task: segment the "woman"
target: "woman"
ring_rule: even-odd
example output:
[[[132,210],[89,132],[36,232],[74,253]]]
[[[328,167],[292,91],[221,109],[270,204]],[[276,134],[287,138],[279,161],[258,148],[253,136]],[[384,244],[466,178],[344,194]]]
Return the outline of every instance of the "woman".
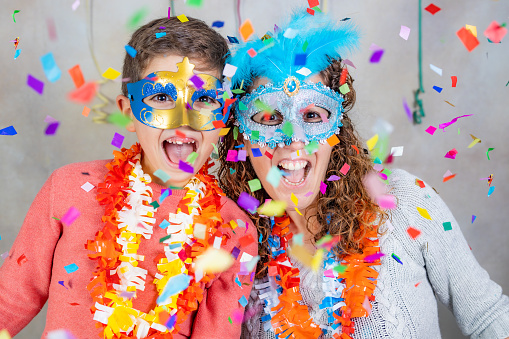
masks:
[[[237,102],[233,132],[226,135],[219,157],[225,160],[228,153],[245,147],[249,158],[245,161],[223,161],[219,171],[220,182],[225,193],[245,207],[246,192],[263,204],[268,198],[286,205],[284,216],[270,218],[257,213],[252,206],[246,208],[259,233],[259,261],[254,287],[246,310],[243,338],[377,338],[440,338],[435,295],[452,310],[463,333],[474,338],[509,338],[509,299],[475,260],[451,212],[432,188],[403,170],[393,170],[386,180],[398,206],[386,212],[379,207],[385,192],[368,195],[368,189],[377,185],[372,162],[357,136],[347,114],[356,101],[353,80],[346,72],[340,56],[357,46],[358,34],[348,22],[339,24],[319,12],[312,16],[305,12],[294,14],[284,28],[259,40],[246,42],[236,53],[232,62],[238,69],[232,81],[233,85],[249,92]],[[254,179],[259,179],[263,188],[257,190]],[[253,58],[246,52],[252,49],[258,53]]]

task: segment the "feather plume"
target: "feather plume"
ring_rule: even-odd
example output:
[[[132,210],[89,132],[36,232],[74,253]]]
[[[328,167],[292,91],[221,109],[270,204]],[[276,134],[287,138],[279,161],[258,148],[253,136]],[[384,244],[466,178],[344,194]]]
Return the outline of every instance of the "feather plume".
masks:
[[[357,27],[349,21],[345,22],[338,21],[323,13],[315,12],[314,16],[307,13],[305,9],[299,9],[290,15],[285,24],[273,34],[269,33],[272,37],[272,41],[257,39],[241,44],[235,53],[230,62],[238,68],[232,80],[233,85],[238,87],[243,79],[245,85],[250,85],[255,78],[262,77],[268,78],[272,83],[280,83],[290,76],[294,76],[301,80],[306,80],[305,76],[296,72],[304,67],[312,71],[308,77],[319,72],[327,67],[332,59],[344,58],[347,54],[353,52],[359,45],[359,33]],[[305,66],[298,66],[294,65],[296,54],[307,54]],[[247,52],[252,48],[259,53],[253,59]],[[307,47],[304,52],[303,48],[307,42]]]

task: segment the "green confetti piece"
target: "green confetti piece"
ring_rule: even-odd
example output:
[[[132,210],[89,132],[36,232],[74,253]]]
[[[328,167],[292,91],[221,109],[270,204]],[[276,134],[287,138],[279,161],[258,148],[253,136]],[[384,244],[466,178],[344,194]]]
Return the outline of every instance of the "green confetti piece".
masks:
[[[161,238],[160,237],[159,243],[161,243],[165,241],[166,240],[171,238],[171,234],[165,236]]]
[[[60,221],[60,219],[56,217],[51,217],[54,219],[58,221]]]
[[[249,181],[248,180],[248,184],[250,188],[251,192],[254,192],[260,189],[261,189],[261,181],[260,183],[259,179],[254,179]]]
[[[153,175],[157,177],[164,183],[167,181],[171,178],[167,173],[160,169],[159,169],[155,171],[154,170]]]
[[[235,126],[233,130],[233,135],[235,140],[237,140],[238,136],[239,130],[237,126]]]
[[[458,128],[458,135],[460,135],[460,128]]]
[[[265,103],[260,100],[255,100],[254,104],[256,108],[257,108],[261,111],[271,113],[272,115],[273,109],[273,108],[269,106],[269,105]]]
[[[289,137],[292,137],[293,133],[293,126],[291,122],[287,121],[286,121],[283,126],[282,130],[284,134],[285,134]]]
[[[249,108],[243,103],[241,102],[243,101],[239,101],[239,109],[243,111],[247,110]]]
[[[348,84],[346,83],[342,85],[339,88],[341,94],[346,94],[350,92],[350,89]]]
[[[132,15],[129,19],[127,23],[128,30],[129,29],[134,29],[140,26],[141,22],[145,21],[145,17],[149,14],[149,8],[146,6],[141,8]]]
[[[315,140],[314,140],[309,143],[309,144],[304,147],[305,149],[308,154],[313,154],[319,147],[319,143]]]
[[[154,200],[151,204],[150,202],[151,207],[152,205],[154,209],[156,209],[161,206],[159,204],[156,199],[155,202]]]
[[[234,89],[233,88],[232,93],[236,94],[240,94],[245,93],[245,91],[241,89]]]
[[[125,128],[132,120],[127,116],[118,111],[113,113],[108,116],[107,121],[111,123],[120,127]]]
[[[259,139],[259,131],[254,130],[252,131],[251,132],[251,140],[255,141]]]
[[[451,222],[444,222],[443,225],[445,231],[453,230],[452,229],[452,227]]]
[[[189,6],[192,7],[198,7],[196,8],[202,7],[203,3],[203,0],[189,0],[185,3]]]
[[[211,143],[213,147],[215,152],[218,153],[219,153],[218,150],[218,149],[215,143]]]
[[[266,179],[270,184],[276,188],[279,186],[280,182],[280,180],[282,176],[281,172],[277,166],[272,166],[268,173],[266,177]]]
[[[197,157],[198,157],[198,153],[194,152],[193,152],[191,153],[190,153],[186,159],[186,163],[187,162],[191,164],[193,164]]]
[[[393,173],[387,168],[385,168],[380,172],[386,175],[388,179],[387,180],[383,180],[388,184],[388,180],[390,176]]]
[[[333,268],[334,273],[335,272],[341,274],[343,274],[346,270],[348,266],[346,265],[338,265]]]
[[[274,39],[272,37],[268,37],[270,38],[263,39],[263,42],[265,46],[270,45],[274,42]]]
[[[15,16],[15,14],[20,12],[20,10],[14,10],[14,11],[12,15],[12,16],[14,23],[16,23]]]
[[[230,99],[230,98],[229,94],[225,91],[224,93],[223,91],[223,100],[225,100],[225,101],[229,99]]]
[[[316,11],[321,13],[322,12],[320,8],[318,7],[320,6],[316,6],[311,8]]]
[[[231,325],[233,322],[230,316],[229,315],[228,320],[230,323]]]
[[[302,48],[303,52],[307,52],[306,51],[308,47],[308,41],[306,40],[303,45]]]
[[[495,149],[493,148],[489,148],[486,154],[487,154],[488,161],[489,159],[490,161],[489,153],[493,150]]]

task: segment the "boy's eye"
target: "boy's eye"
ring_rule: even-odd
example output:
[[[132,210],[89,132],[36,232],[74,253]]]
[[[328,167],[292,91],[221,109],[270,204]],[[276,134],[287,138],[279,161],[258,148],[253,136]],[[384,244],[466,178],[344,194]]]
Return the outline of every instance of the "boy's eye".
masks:
[[[252,117],[252,120],[260,124],[267,125],[278,125],[282,123],[283,123],[284,117],[279,111],[275,110],[272,114],[264,111],[260,112],[259,112]]]
[[[221,104],[215,99],[209,96],[205,95],[200,97],[194,102],[193,107],[194,110],[208,109],[213,110],[217,109],[221,107]]]
[[[330,116],[330,112],[323,108],[316,106],[315,106],[308,110],[303,113],[303,121],[309,123],[317,123],[326,122]]]
[[[175,103],[173,99],[167,94],[161,93],[160,93],[144,98],[142,101],[151,107],[158,109],[171,109],[175,107]]]

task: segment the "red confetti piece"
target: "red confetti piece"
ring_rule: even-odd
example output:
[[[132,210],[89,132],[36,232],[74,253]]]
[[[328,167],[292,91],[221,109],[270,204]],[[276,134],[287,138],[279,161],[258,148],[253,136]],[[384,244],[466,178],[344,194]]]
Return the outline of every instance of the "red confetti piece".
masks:
[[[358,156],[359,154],[360,153],[358,148],[354,145],[351,145],[351,147],[355,149],[357,153]]]
[[[252,235],[249,234],[239,239],[239,244],[240,242],[241,247],[246,247],[255,241]]]
[[[221,120],[215,120],[217,121],[213,121],[212,123],[215,129],[217,129],[221,128],[226,127],[223,121]]]
[[[408,226],[407,232],[412,239],[414,240],[421,235],[421,231],[415,228],[410,226],[409,228]]]
[[[319,6],[319,0],[308,0],[308,4],[310,8],[312,8],[318,6]]]
[[[420,188],[424,188],[425,186],[425,184],[422,180],[416,179],[416,183]]]
[[[183,138],[186,138],[186,134],[177,129],[176,131],[176,135]]]
[[[25,263],[27,262],[27,258],[26,258],[25,254],[22,254],[17,260],[18,265],[20,266]]]
[[[457,174],[453,174],[449,176],[443,178],[443,182],[445,182],[455,177],[456,175]]]
[[[474,49],[479,45],[479,43],[478,39],[474,36],[470,30],[468,30],[464,27],[463,27],[455,33],[457,34],[457,35],[464,45],[466,49],[470,52]]]
[[[452,87],[456,87],[457,83],[457,76],[451,76],[452,83]]]
[[[274,158],[273,157],[272,153],[271,155],[267,150],[264,154],[270,159]]]
[[[68,94],[68,99],[75,102],[82,104],[86,104],[90,102],[94,98],[98,88],[98,84],[94,82],[90,82],[84,84],[78,88]]]
[[[506,34],[508,30],[504,27],[500,25],[495,21],[493,21],[484,32],[484,34],[491,42],[496,43],[500,43],[503,38]]]
[[[346,80],[348,75],[348,71],[346,67],[344,69],[343,67],[340,77],[340,83],[338,84],[342,85],[346,83]]]
[[[313,9],[309,8],[307,8],[307,10],[308,14],[313,15],[314,15],[315,11]]]
[[[437,6],[432,3],[426,7],[425,6],[425,10],[432,14],[433,15],[437,13],[437,12],[441,10],[441,8]]]

